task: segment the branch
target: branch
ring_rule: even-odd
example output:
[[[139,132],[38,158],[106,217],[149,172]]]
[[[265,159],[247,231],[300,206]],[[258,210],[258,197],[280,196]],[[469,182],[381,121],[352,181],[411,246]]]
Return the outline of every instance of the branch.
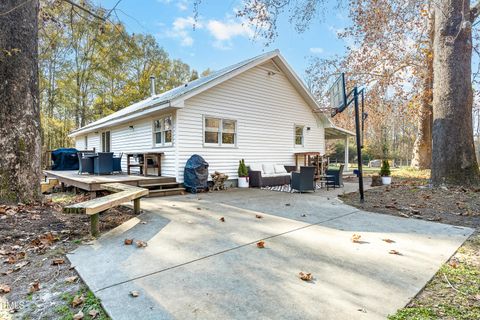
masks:
[[[82,6],[77,4],[74,2],[70,0],[62,0],[64,1],[79,9],[80,9],[94,17],[105,22],[106,20],[105,18],[98,15],[92,12],[86,8]]]

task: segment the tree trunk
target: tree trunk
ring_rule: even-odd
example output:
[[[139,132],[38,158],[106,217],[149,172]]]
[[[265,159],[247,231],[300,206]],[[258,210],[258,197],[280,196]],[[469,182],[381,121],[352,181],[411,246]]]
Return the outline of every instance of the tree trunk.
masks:
[[[434,30],[434,22],[435,24],[434,14],[432,13],[430,17],[429,26],[429,37],[428,50],[425,57],[425,62],[426,66],[423,77],[423,86],[422,99],[420,108],[420,112],[418,120],[418,129],[413,151],[413,158],[411,164],[412,167],[419,169],[430,169],[432,161],[432,131],[433,117],[432,106],[433,74],[433,54]]]
[[[443,183],[461,185],[478,184],[480,180],[479,170],[475,155],[472,122],[472,106],[473,98],[471,77],[472,47],[472,24],[467,20],[461,19],[469,17],[470,0],[439,0],[436,5],[435,14],[434,70],[433,111],[434,120],[433,129],[432,169],[432,181],[435,186]]]
[[[0,148],[1,152],[0,161],[0,202],[32,202],[40,199],[40,186],[41,172],[40,168],[41,156],[41,137],[39,101],[38,64],[38,1],[8,0],[1,0],[0,5],[0,13],[10,12],[0,17]]]

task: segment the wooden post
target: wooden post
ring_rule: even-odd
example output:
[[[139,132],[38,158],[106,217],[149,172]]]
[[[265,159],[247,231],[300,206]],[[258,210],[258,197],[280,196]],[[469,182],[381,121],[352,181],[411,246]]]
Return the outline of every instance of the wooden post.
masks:
[[[97,213],[90,216],[91,226],[91,235],[95,237],[96,237],[100,234],[99,221],[99,213]]]
[[[140,198],[135,199],[133,200],[134,204],[134,212],[135,214],[139,214],[140,212]]]
[[[349,162],[349,141],[348,134],[345,139],[345,153],[344,158],[345,156],[344,167],[344,171],[349,171],[349,166],[348,168]]]
[[[96,191],[90,191],[89,193],[90,199],[95,199],[96,197]]]

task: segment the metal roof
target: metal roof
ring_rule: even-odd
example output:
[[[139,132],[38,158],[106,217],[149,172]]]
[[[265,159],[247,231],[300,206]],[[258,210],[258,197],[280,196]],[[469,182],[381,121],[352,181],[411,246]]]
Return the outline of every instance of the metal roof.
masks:
[[[87,125],[71,132],[69,136],[73,137],[106,127],[120,124],[124,122],[131,121],[157,111],[171,107],[176,108],[182,107],[182,101],[212,86],[264,62],[273,59],[286,75],[311,107],[314,110],[318,111],[319,107],[318,103],[302,81],[285,60],[277,49],[262,54],[222,69],[214,72],[206,76],[189,82],[183,85],[133,104]],[[329,118],[323,115],[324,119],[333,126]]]

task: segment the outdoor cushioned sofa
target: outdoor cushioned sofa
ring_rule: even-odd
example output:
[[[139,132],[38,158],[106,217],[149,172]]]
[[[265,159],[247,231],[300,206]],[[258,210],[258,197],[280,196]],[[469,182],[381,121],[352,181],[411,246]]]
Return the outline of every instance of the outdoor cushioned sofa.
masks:
[[[253,164],[249,166],[249,183],[250,187],[255,187],[276,186],[281,185],[290,184],[291,178],[291,174],[289,173],[284,165],[272,164]]]

